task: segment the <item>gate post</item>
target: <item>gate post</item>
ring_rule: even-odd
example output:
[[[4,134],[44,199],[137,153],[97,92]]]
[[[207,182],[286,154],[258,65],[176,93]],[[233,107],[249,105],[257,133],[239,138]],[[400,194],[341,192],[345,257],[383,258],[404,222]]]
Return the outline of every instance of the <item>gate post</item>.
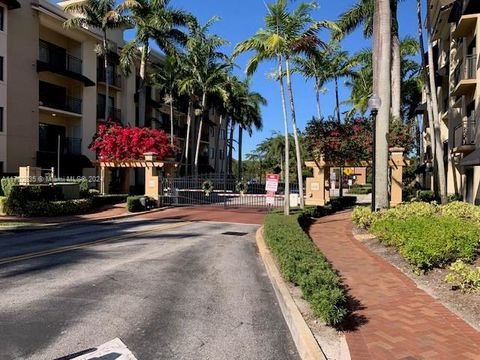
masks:
[[[322,156],[319,161],[309,161],[305,162],[305,165],[313,169],[313,177],[306,178],[306,195],[305,205],[324,206],[326,202],[325,181],[325,176],[326,164]]]
[[[403,156],[404,148],[395,147],[390,149],[391,155],[390,159],[391,175],[391,195],[390,206],[394,207],[399,204],[403,201],[402,197],[403,181],[403,168],[406,164]]]
[[[160,186],[159,181],[158,170],[155,168],[153,163],[156,159],[156,155],[153,153],[144,153],[146,163],[145,172],[145,195],[155,199],[158,205],[160,200],[159,194],[160,192],[159,190]]]

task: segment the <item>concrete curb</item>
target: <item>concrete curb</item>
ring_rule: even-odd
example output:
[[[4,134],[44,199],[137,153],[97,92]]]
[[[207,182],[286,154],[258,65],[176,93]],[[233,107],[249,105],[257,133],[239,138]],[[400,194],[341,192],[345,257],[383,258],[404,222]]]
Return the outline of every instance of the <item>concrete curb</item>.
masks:
[[[276,294],[283,315],[291,333],[301,359],[306,360],[327,360],[327,359],[305,321],[293,299],[275,263],[274,259],[263,238],[263,226],[257,230],[256,237],[257,246]]]

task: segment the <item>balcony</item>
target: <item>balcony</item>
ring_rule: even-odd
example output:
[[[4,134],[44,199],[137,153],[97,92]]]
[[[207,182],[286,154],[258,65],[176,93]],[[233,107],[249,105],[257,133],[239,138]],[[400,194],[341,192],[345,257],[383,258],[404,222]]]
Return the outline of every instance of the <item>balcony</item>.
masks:
[[[466,95],[474,91],[476,87],[477,82],[476,78],[477,68],[477,54],[472,54],[466,56],[458,65],[454,73],[454,81],[456,85],[455,89],[451,95],[454,96],[459,96]]]
[[[469,153],[475,149],[476,125],[475,114],[473,113],[464,121],[458,125],[454,129],[454,136],[453,153]]]
[[[46,108],[55,109],[71,113],[82,114],[82,100],[74,97],[69,96],[59,97],[55,97],[48,93],[40,92],[39,99],[39,105]]]
[[[117,108],[111,107],[109,107],[108,111],[108,115],[106,121],[116,122],[121,124],[122,123],[121,114],[121,110]],[[105,120],[105,105],[103,104],[97,104],[97,119],[101,119]]]
[[[37,71],[39,72],[48,71],[76,80],[83,82],[85,86],[94,86],[95,83],[86,77],[82,75],[82,60],[67,53],[67,50],[58,46],[47,42],[43,40],[39,40],[39,59],[37,62]]]
[[[478,16],[478,14],[466,14],[461,16],[460,20],[459,20],[456,28],[452,35],[455,38],[463,37],[467,37],[474,34],[475,32],[476,24]]]
[[[121,89],[122,85],[122,78],[120,74],[110,71],[108,73],[108,80],[109,86],[114,87],[118,89]],[[105,69],[103,68],[98,68],[97,71],[97,82],[105,84],[106,82],[106,78]]]

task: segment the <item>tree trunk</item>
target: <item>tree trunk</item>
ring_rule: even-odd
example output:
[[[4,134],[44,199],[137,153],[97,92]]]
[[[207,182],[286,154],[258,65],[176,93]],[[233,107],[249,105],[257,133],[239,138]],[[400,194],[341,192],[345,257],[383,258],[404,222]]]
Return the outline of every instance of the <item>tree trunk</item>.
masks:
[[[148,60],[149,46],[147,42],[143,46],[141,54],[140,73],[139,71],[140,78],[140,82],[138,92],[138,101],[139,127],[145,127],[146,107],[146,66]]]
[[[173,98],[173,94],[174,93],[170,94],[170,128],[171,126],[170,133],[170,140],[172,147],[174,144],[174,117]]]
[[[388,168],[389,152],[387,138],[389,127],[391,100],[391,55],[392,51],[391,46],[391,9],[389,0],[375,0],[375,18],[378,18],[378,28],[373,32],[378,37],[376,40],[379,52],[373,54],[374,68],[378,68],[378,95],[383,96],[376,123],[376,140],[375,165],[375,203],[377,208],[381,209],[385,209],[389,207],[388,176]]]
[[[238,180],[241,181],[242,179],[243,174],[242,163],[242,150],[243,134],[243,130],[241,126],[239,124],[238,143]]]
[[[377,1],[379,0],[375,0],[375,7],[373,21],[373,54],[380,54],[379,28],[378,7]],[[378,66],[380,61],[373,61],[373,82],[372,93],[379,95],[378,86],[378,74],[379,70]]]
[[[229,150],[228,159],[229,173],[232,174],[233,174],[233,144],[234,138],[233,140],[234,132],[234,125],[232,120],[230,120],[230,125],[229,144]]]
[[[442,144],[439,114],[434,71],[433,48],[431,37],[429,34],[428,39],[428,64],[431,93],[431,98],[433,115],[434,137],[431,142],[435,142],[435,157],[436,161],[435,165],[438,170],[438,184],[441,203],[445,205],[448,201],[446,190],[446,179],[444,159],[443,142]]]
[[[109,107],[108,105],[109,101],[109,89],[108,68],[108,44],[107,33],[105,29],[103,32],[103,45],[104,59],[105,81],[105,106],[104,121],[108,121]]]
[[[302,169],[303,167],[299,141],[298,134],[297,124],[296,119],[296,115],[293,90],[291,78],[289,62],[288,56],[285,61],[286,65],[287,85],[290,100],[290,104],[292,123],[294,135],[295,148],[296,156],[297,173],[299,192],[300,207],[304,210],[305,204],[304,194],[303,187],[303,173]]]
[[[336,102],[336,106],[337,120],[339,124],[341,123],[340,108],[339,95],[338,78],[336,75],[334,78],[335,84]]]
[[[190,144],[191,120],[192,106],[192,102],[190,99],[188,103],[187,116],[187,127],[185,143],[185,157],[186,169],[185,173],[188,177],[189,171],[189,156]]]
[[[203,92],[202,101],[202,108],[198,132],[196,147],[195,156],[195,160],[194,164],[195,168],[195,174],[198,175],[198,162],[200,147],[201,138],[203,127],[203,118],[205,115],[206,99],[206,95],[207,97],[206,91]]]
[[[289,169],[289,140],[288,121],[285,94],[283,79],[283,60],[281,56],[278,56],[278,80],[280,85],[280,89],[284,121],[285,139],[285,167],[284,171],[285,175],[284,181],[285,185],[284,196],[284,213],[287,217],[290,213],[290,192]]]
[[[398,34],[393,34],[392,39],[392,54],[391,75],[392,93],[392,97],[391,112],[393,119],[397,120],[401,120],[401,65],[400,42]]]
[[[215,144],[215,157],[214,164],[215,172],[217,172],[219,147],[220,135],[220,134],[223,130],[222,125],[223,127],[223,114],[221,114],[219,118],[219,123],[218,130],[216,135]]]
[[[320,121],[321,117],[321,110],[320,95],[321,87],[319,84],[319,83],[318,79],[315,79],[315,86],[316,100],[317,116]]]

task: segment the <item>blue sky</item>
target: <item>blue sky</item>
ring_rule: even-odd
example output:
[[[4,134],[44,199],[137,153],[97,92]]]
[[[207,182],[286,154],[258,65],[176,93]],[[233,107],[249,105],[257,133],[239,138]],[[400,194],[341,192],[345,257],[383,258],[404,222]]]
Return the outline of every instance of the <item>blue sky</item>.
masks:
[[[263,25],[263,20],[266,10],[263,0],[173,0],[170,5],[190,11],[203,23],[213,16],[218,16],[222,19],[212,27],[212,31],[226,39],[231,43],[223,49],[230,56],[235,44],[251,36]],[[252,86],[254,90],[260,92],[268,101],[268,105],[263,110],[264,131],[254,133],[251,138],[244,136],[244,155],[254,149],[256,145],[275,131],[283,132],[283,123],[278,83],[268,79],[266,75],[274,69],[274,63],[264,63],[253,77]],[[311,83],[307,83],[299,76],[293,79],[298,122],[299,129],[303,130],[307,122],[316,112],[314,95]],[[416,36],[416,0],[406,0],[400,4],[399,15],[401,37],[408,35]],[[357,1],[353,0],[318,0],[319,7],[314,16],[318,19],[335,20],[344,11]],[[363,48],[371,46],[371,41],[363,38],[361,32],[357,31],[345,39],[342,44],[344,49],[353,53]],[[335,92],[332,84],[326,84],[328,91],[321,99],[323,116],[333,115],[335,107]],[[239,75],[244,75],[244,68],[249,55],[243,55],[238,58],[236,62],[240,67],[237,71]],[[349,92],[342,87],[340,93],[341,101],[348,98]],[[328,40],[328,32],[324,31],[320,34],[324,40]],[[267,3],[274,0],[266,0]]]

